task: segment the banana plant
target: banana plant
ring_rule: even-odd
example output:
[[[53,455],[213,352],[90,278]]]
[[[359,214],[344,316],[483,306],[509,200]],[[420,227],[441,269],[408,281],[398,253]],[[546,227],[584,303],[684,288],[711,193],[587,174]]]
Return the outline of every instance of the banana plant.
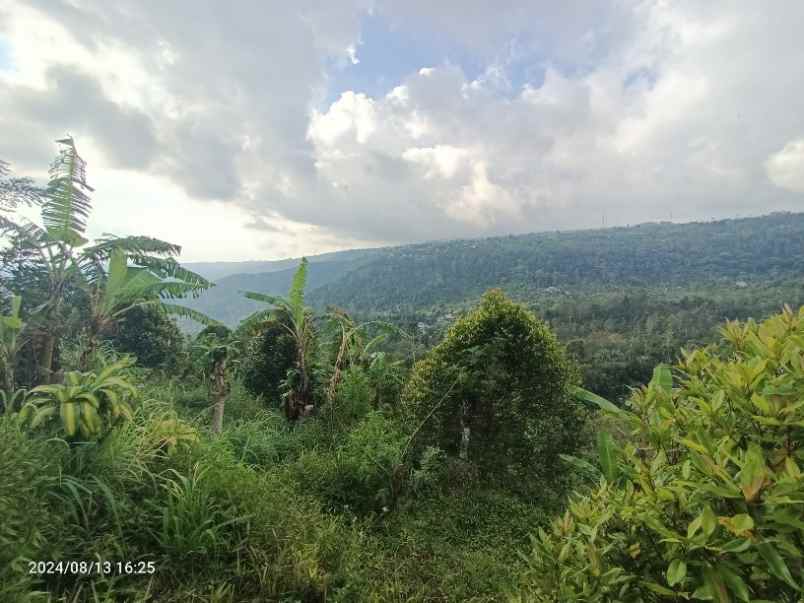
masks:
[[[62,429],[68,439],[94,440],[119,420],[130,420],[133,416],[132,410],[126,398],[136,393],[136,388],[120,374],[132,364],[131,359],[125,358],[97,372],[83,372],[73,371],[65,373],[64,384],[39,385],[31,390],[27,401],[21,412],[24,420],[30,419],[31,428],[36,428],[45,424],[56,415],[60,416]]]
[[[106,278],[106,267],[115,249],[124,252],[130,263],[165,281],[185,283],[185,292],[196,294],[212,285],[200,276],[182,268],[174,258],[180,253],[180,246],[144,236],[117,237],[106,235],[92,244],[85,237],[86,225],[92,206],[89,194],[94,190],[87,182],[85,162],[78,153],[73,139],[69,137],[56,142],[62,146],[50,170],[50,179],[41,203],[41,226],[31,222],[17,223],[0,214],[0,236],[6,236],[11,244],[6,256],[12,258],[0,267],[0,276],[16,290],[42,288],[45,299],[32,310],[30,320],[39,356],[39,383],[49,383],[52,379],[54,354],[64,330],[65,320],[64,313],[68,292],[82,288],[91,290]]]
[[[373,352],[373,348],[385,340],[392,334],[398,334],[402,331],[394,325],[381,321],[372,321],[357,323],[342,309],[334,308],[327,315],[330,325],[335,327],[337,334],[338,350],[333,363],[333,369],[327,390],[327,402],[333,402],[344,367],[360,364],[364,365],[370,373],[378,375],[385,371],[390,365],[386,363],[386,355],[382,352]],[[382,332],[367,342],[363,338],[370,327],[379,328]]]
[[[195,274],[182,269],[184,280],[177,279],[177,272],[173,271],[173,278],[168,279],[152,266],[134,265],[130,267],[128,254],[120,248],[112,247],[107,266],[96,266],[94,270],[85,272],[92,275],[91,280],[86,278],[81,281],[89,299],[89,319],[87,329],[87,342],[81,355],[80,368],[87,371],[89,362],[97,348],[100,338],[112,331],[119,320],[134,308],[149,306],[166,313],[192,319],[206,325],[219,324],[214,320],[202,313],[178,304],[168,303],[163,300],[197,295],[199,287]]]
[[[202,351],[205,364],[205,372],[209,371],[210,394],[212,398],[213,413],[212,422],[212,429],[214,433],[220,433],[223,428],[223,420],[226,396],[228,395],[230,387],[228,377],[235,365],[240,344],[238,340],[227,337],[219,337],[212,332],[194,345]]]
[[[309,311],[304,302],[304,291],[306,284],[308,263],[307,258],[303,258],[293,278],[287,298],[255,292],[244,292],[245,297],[252,300],[263,302],[272,306],[266,310],[259,311],[246,318],[240,330],[246,332],[270,319],[274,319],[286,329],[293,339],[296,347],[295,373],[298,377],[285,398],[285,414],[289,421],[297,421],[311,401],[312,393],[309,364],[313,338],[313,331]]]
[[[20,316],[21,296],[11,296],[10,313],[6,315],[0,316],[0,365],[3,371],[3,389],[9,397],[15,392],[16,384],[15,375],[16,357],[19,350],[24,342],[20,336],[25,326]]]

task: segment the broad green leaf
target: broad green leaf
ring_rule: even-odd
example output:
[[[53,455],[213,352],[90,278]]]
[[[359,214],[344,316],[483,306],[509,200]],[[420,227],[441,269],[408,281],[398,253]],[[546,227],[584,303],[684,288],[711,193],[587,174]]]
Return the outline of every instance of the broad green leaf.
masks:
[[[747,550],[752,546],[752,542],[747,539],[739,539],[739,538],[730,541],[721,547],[722,550],[726,552],[735,553],[743,552]]]
[[[731,603],[731,600],[727,586],[723,577],[716,569],[709,567],[704,568],[704,582],[715,601],[722,603]]]
[[[750,515],[744,514],[739,514],[732,517],[720,517],[719,522],[736,536],[744,536],[746,531],[747,532],[754,528],[754,522]]]
[[[801,591],[801,586],[796,583],[786,563],[776,549],[771,543],[766,541],[756,545],[756,548],[767,564],[770,573],[798,591]]]
[[[721,564],[717,569],[730,591],[735,594],[740,601],[750,601],[750,594],[747,586],[741,576],[732,570],[724,564]]]
[[[660,595],[663,595],[669,597],[674,597],[678,594],[676,592],[670,589],[655,582],[649,581],[643,581],[640,583],[650,590]]]
[[[670,367],[664,364],[660,364],[654,368],[653,375],[651,380],[649,386],[668,392],[672,391],[673,382],[672,373]]]
[[[615,443],[611,435],[606,432],[598,432],[597,443],[599,458],[601,465],[602,472],[607,481],[612,482],[616,481],[618,474],[618,456]]]
[[[604,411],[616,414],[622,414],[624,411],[611,402],[586,389],[579,387],[573,387],[572,392],[573,396],[580,401],[594,404]]]
[[[701,527],[704,534],[708,537],[712,534],[718,525],[717,518],[710,506],[707,505],[701,514]]]
[[[753,502],[758,496],[764,484],[767,473],[764,457],[762,450],[757,444],[751,443],[746,453],[740,473],[740,483],[742,492],[747,502]]]
[[[674,559],[670,564],[667,570],[667,581],[670,586],[675,586],[685,579],[687,572],[687,566],[686,562],[680,559]]]

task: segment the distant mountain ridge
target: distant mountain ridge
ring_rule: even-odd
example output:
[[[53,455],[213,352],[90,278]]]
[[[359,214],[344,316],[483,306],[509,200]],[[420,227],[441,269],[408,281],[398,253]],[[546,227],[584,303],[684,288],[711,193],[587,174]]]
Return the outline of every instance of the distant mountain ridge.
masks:
[[[218,281],[229,276],[243,274],[255,274],[275,272],[294,269],[300,263],[301,257],[278,260],[260,261],[193,262],[182,263],[185,267],[212,281]],[[369,257],[382,249],[358,249],[340,251],[308,256],[308,260],[312,263],[357,261],[365,257]]]
[[[200,311],[232,327],[236,326],[242,319],[257,310],[266,308],[265,304],[248,299],[241,293],[245,291],[254,291],[271,295],[285,295],[288,291],[299,262],[295,260],[284,260],[290,267],[267,272],[230,274],[216,281],[214,287],[204,292],[199,298],[184,300],[184,305]],[[349,271],[359,266],[362,256],[350,260],[336,261],[311,261],[308,270],[308,290],[314,290],[336,279],[344,276]]]
[[[761,217],[690,223],[651,223],[628,227],[545,233],[417,244],[378,249],[345,251],[311,257],[308,299],[314,306],[336,305],[357,313],[389,313],[472,300],[491,287],[499,287],[523,297],[554,287],[573,289],[672,284],[718,280],[747,281],[804,275],[804,213],[777,213]],[[260,305],[243,298],[239,290],[254,290],[274,294],[285,294],[299,260],[282,260],[278,262],[247,263],[250,270],[266,264],[271,270],[227,275],[217,281],[217,286],[189,304],[232,326]],[[210,262],[206,274],[227,272]],[[198,264],[188,264],[189,268],[198,270]]]

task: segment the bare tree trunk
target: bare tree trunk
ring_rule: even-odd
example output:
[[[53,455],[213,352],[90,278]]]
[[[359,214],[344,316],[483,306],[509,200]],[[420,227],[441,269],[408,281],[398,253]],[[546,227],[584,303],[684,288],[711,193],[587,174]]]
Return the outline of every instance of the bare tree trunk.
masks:
[[[333,374],[329,386],[327,395],[328,401],[330,403],[334,400],[341,375],[341,367],[347,349],[348,339],[345,331],[342,328],[342,340],[334,366]]]
[[[306,365],[305,352],[304,348],[300,347],[298,353],[298,358],[297,363],[299,368],[300,380],[299,390],[296,395],[292,396],[293,411],[292,412],[292,420],[296,421],[304,411],[308,404],[310,383]]]
[[[82,350],[79,361],[79,370],[86,373],[90,368],[90,363],[94,356],[97,346],[97,336],[93,333],[89,333],[86,345]]]
[[[39,384],[48,384],[52,383],[53,370],[52,372],[53,360],[56,343],[56,337],[51,334],[45,334],[42,342],[42,346],[40,354],[39,368]]]
[[[462,405],[460,422],[461,428],[461,439],[459,455],[460,460],[468,461],[468,455],[471,432],[471,429],[467,422],[468,408],[468,404],[465,400]]]
[[[226,396],[226,390],[225,375],[226,361],[225,357],[214,364],[212,377],[213,379],[213,390],[215,399],[212,422],[212,429],[214,433],[222,433],[225,400]]]
[[[9,396],[16,390],[15,371],[15,366],[16,358],[13,353],[4,359],[3,368],[3,383],[6,391]]]
[[[3,366],[4,374],[3,376],[4,388],[6,392],[6,402],[7,406],[3,406],[2,402],[0,402],[0,415],[10,413],[13,409],[13,394],[15,390],[14,357],[12,356],[7,359]]]

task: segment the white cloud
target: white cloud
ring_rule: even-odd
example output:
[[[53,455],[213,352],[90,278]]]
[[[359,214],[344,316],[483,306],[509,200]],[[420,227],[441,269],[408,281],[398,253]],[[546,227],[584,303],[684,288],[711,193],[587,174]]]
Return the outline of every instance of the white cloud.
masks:
[[[0,155],[24,170],[42,169],[53,151],[51,140],[69,130],[91,151],[90,172],[103,180],[104,199],[128,199],[138,189],[165,212],[164,232],[185,241],[191,258],[277,257],[294,248],[306,253],[342,246],[599,225],[602,213],[610,224],[668,218],[705,218],[800,207],[802,148],[804,117],[791,100],[804,96],[804,42],[800,35],[804,4],[708,3],[695,0],[574,0],[565,3],[464,0],[425,1],[349,0],[330,4],[307,0],[284,4],[243,1],[223,19],[215,1],[157,3],[146,9],[134,0],[71,2],[30,0],[25,4],[0,1],[0,32],[10,47],[15,71],[0,73]],[[359,31],[368,11],[397,29],[434,41],[434,57],[397,81],[385,80],[385,94],[372,95],[355,84],[351,90],[327,90],[332,69],[367,69],[378,62]],[[107,231],[123,228],[118,211],[98,214]],[[467,57],[474,70],[468,75],[457,61]],[[322,100],[334,92],[336,100],[325,107]]]
[[[337,143],[345,136],[349,135],[358,143],[363,144],[376,129],[376,113],[374,107],[374,101],[363,95],[349,91],[342,94],[339,100],[332,104],[328,111],[324,114],[314,110],[307,136],[314,142],[323,146],[332,146]]]
[[[780,151],[770,156],[764,165],[769,178],[776,186],[793,192],[804,193],[804,139],[788,142]]]
[[[409,148],[403,152],[402,157],[407,161],[421,165],[424,169],[424,177],[428,179],[439,177],[446,179],[453,178],[465,162],[468,150],[448,145],[438,145],[434,147],[422,148]]]

